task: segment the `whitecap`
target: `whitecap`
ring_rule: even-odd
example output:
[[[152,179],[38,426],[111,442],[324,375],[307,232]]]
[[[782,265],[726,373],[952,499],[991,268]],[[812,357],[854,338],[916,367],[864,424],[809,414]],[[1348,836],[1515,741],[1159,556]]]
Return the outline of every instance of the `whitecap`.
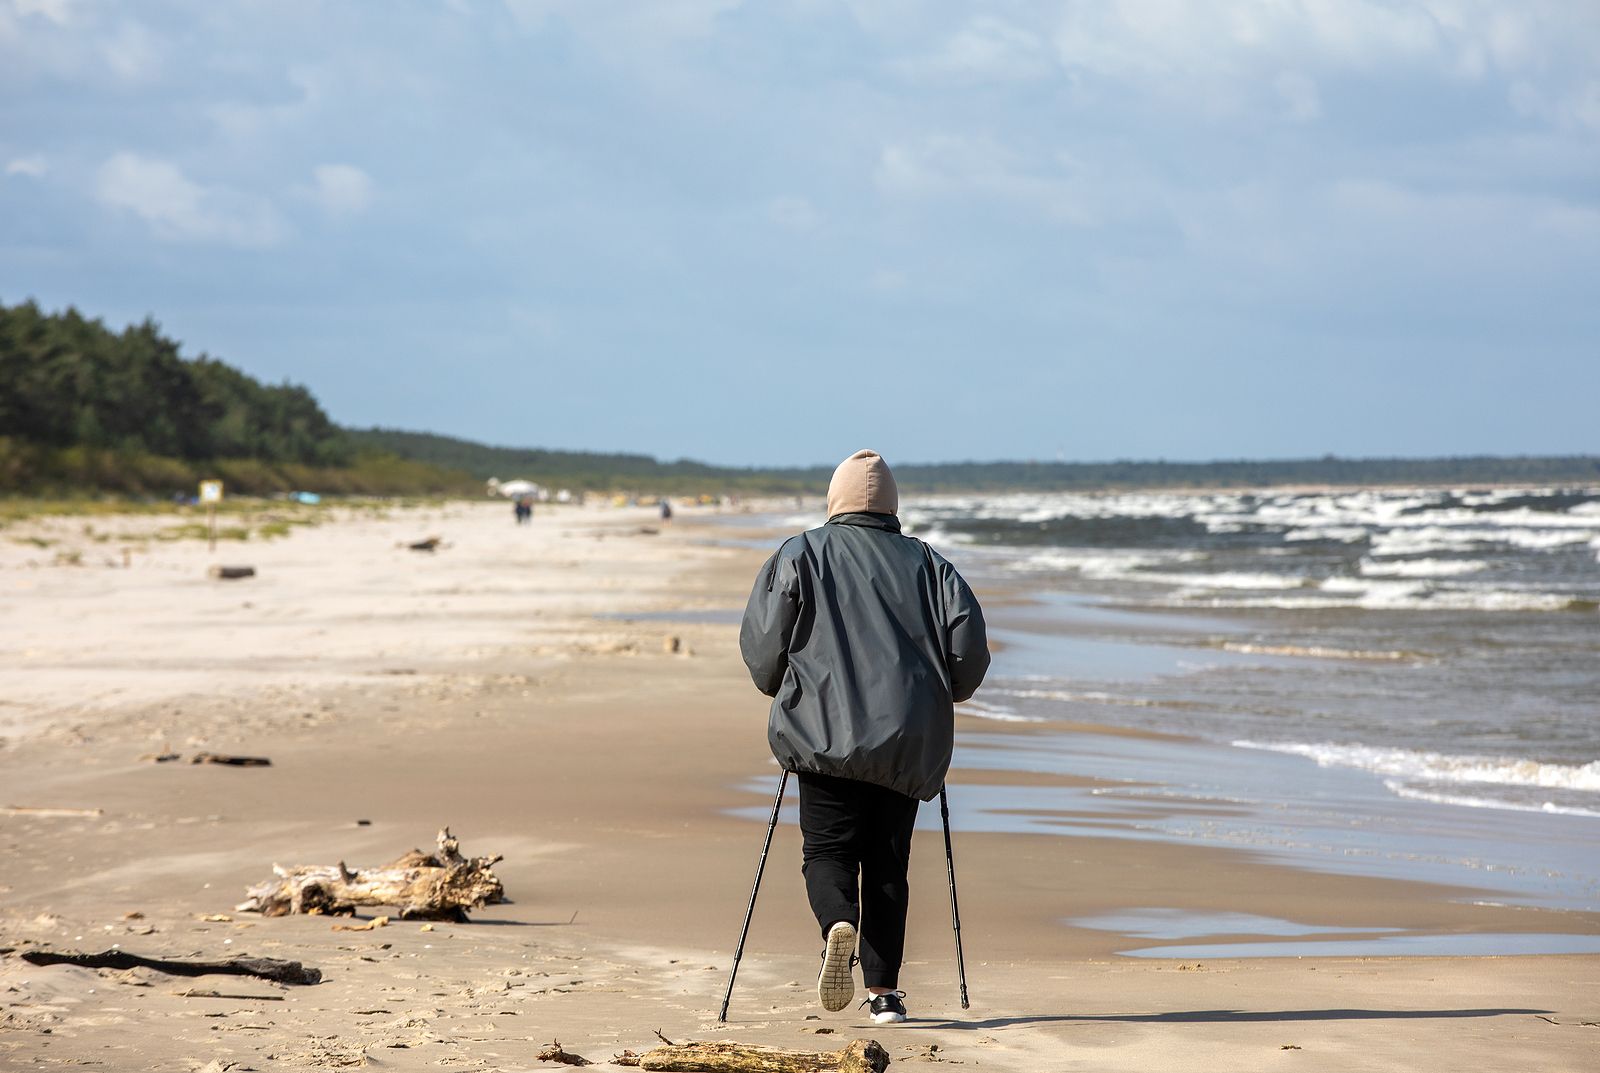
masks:
[[[1283,535],[1283,539],[1288,542],[1325,541],[1348,543],[1354,543],[1368,538],[1371,531],[1365,526],[1336,526],[1309,526],[1290,530]]]
[[[1355,579],[1329,579],[1340,582],[1340,586],[1325,589],[1324,595],[1253,597],[1228,597],[1208,596],[1199,591],[1180,592],[1164,602],[1167,606],[1191,608],[1292,610],[1347,609],[1390,611],[1408,611],[1591,612],[1595,609],[1593,601],[1562,594],[1531,591],[1490,589],[1434,589],[1426,585],[1407,586],[1403,583],[1372,582],[1373,589],[1366,589]]]
[[[1393,778],[1385,781],[1385,786],[1399,797],[1439,804],[1473,808],[1486,808],[1536,812],[1547,814],[1600,817],[1600,812],[1579,807],[1558,805],[1548,801],[1537,803],[1512,801],[1503,799],[1444,793],[1423,789]]]
[[[1134,579],[1185,586],[1187,591],[1196,592],[1227,589],[1252,590],[1280,590],[1314,588],[1317,582],[1302,575],[1280,573],[1228,572],[1206,573],[1185,573],[1140,571]]]
[[[959,713],[1002,722],[1036,723],[1045,721],[1042,717],[1028,716],[1006,707],[969,699],[957,708]]]
[[[1396,650],[1369,650],[1328,648],[1323,646],[1311,646],[1284,644],[1280,645],[1224,641],[1219,646],[1222,650],[1244,654],[1250,654],[1361,661],[1419,661],[1427,659],[1419,653]]]
[[[1356,768],[1384,775],[1446,783],[1492,784],[1600,793],[1600,760],[1579,765],[1543,762],[1525,758],[1458,755],[1356,744],[1235,741],[1231,743],[1237,747],[1272,751],[1307,757],[1323,767],[1335,766]]]
[[[1380,561],[1364,557],[1359,564],[1361,575],[1369,577],[1446,577],[1479,572],[1492,565],[1486,560],[1427,558]]]
[[[1148,580],[1150,576],[1143,572],[1146,568],[1200,560],[1207,557],[1205,553],[1193,551],[1153,552],[1093,548],[1089,549],[1059,548],[1029,556],[1013,564],[1014,569],[1030,571],[1075,571],[1084,577],[1105,580]]]

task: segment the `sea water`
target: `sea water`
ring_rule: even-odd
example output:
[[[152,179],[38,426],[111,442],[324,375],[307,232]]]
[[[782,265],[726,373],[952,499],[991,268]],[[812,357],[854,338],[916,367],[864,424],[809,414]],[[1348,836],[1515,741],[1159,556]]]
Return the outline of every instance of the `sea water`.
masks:
[[[1600,488],[1496,490],[1080,495],[953,498],[912,504],[904,513],[910,531],[928,540],[980,581],[1026,585],[1043,598],[1024,614],[998,617],[1002,635],[1048,632],[1050,619],[1073,624],[1076,634],[1182,652],[1162,673],[1127,675],[1116,660],[1052,674],[1044,658],[1000,662],[979,700],[993,714],[1049,717],[1070,697],[1081,719],[1087,694],[1101,697],[1096,721],[1173,732],[1372,773],[1394,795],[1470,808],[1520,809],[1600,817]],[[1084,595],[1124,611],[1114,619],[1085,606]]]

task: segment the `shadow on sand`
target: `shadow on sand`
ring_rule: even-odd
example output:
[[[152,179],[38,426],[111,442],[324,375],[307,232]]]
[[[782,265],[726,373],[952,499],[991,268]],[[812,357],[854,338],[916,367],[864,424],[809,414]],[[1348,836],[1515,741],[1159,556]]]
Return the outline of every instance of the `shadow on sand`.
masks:
[[[1123,1015],[1027,1015],[971,1021],[943,1019],[914,1019],[906,1023],[908,1027],[962,1030],[986,1030],[1058,1023],[1217,1023],[1291,1022],[1308,1021],[1475,1018],[1508,1015],[1528,1015],[1549,1014],[1549,1010],[1509,1008],[1486,1008],[1482,1009],[1402,1010],[1337,1009],[1270,1011],[1215,1010]]]

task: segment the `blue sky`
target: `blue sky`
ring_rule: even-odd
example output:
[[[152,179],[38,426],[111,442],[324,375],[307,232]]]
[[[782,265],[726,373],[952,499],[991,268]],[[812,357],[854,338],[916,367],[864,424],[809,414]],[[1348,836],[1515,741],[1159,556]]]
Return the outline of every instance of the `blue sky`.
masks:
[[[954,4],[905,0],[472,0],[416,2],[0,0],[0,300],[76,306],[118,324],[152,315],[194,355],[205,350],[265,379],[308,383],[338,421],[431,430],[506,444],[630,451],[735,464],[830,463],[863,445],[902,460],[1274,457],[1596,452],[1600,363],[1600,3],[1446,0],[1252,0]]]

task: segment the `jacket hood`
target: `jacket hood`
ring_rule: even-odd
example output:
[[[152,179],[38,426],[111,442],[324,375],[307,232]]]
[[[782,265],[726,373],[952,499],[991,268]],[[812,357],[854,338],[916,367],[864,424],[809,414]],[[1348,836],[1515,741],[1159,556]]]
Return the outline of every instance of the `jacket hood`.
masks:
[[[830,482],[827,500],[827,513],[830,518],[841,514],[856,513],[898,514],[898,490],[892,471],[877,452],[864,449],[854,453],[836,468]]]

